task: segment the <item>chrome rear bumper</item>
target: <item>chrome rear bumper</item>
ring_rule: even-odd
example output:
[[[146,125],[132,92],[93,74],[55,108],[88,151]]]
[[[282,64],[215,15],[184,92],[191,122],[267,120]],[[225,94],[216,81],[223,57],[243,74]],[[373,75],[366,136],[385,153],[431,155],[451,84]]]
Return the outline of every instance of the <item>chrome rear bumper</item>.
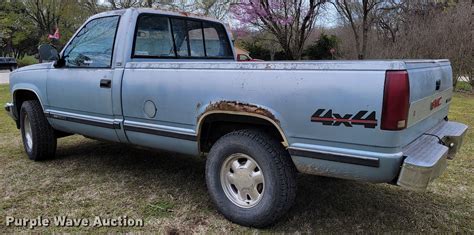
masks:
[[[465,125],[457,122],[443,121],[410,144],[403,148],[403,154],[405,158],[396,184],[405,188],[413,190],[422,190],[426,189],[429,183],[440,175],[445,169],[447,165],[447,159],[453,159],[462,144],[463,139],[468,127]]]

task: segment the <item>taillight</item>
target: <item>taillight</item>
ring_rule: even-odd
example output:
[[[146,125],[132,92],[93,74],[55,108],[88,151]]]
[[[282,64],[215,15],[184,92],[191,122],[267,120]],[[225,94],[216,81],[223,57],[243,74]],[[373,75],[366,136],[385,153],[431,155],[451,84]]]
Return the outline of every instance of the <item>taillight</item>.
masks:
[[[409,109],[409,80],[407,71],[403,70],[404,71],[387,71],[386,74],[384,92],[384,96],[382,112],[381,130],[401,130],[406,128]]]

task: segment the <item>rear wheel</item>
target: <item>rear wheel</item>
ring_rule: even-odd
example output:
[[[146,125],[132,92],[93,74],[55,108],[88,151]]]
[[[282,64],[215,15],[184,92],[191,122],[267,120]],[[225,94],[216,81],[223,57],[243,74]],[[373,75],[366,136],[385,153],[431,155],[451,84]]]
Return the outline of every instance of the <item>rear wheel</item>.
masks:
[[[43,113],[40,103],[36,100],[24,101],[21,107],[20,114],[20,125],[24,149],[30,159],[37,161],[49,159],[54,157],[56,151],[57,141],[53,128],[49,124]]]
[[[206,163],[206,182],[210,195],[218,210],[228,219],[241,225],[257,227],[264,227],[272,224],[288,211],[294,202],[296,193],[295,168],[288,153],[277,140],[258,130],[240,130],[228,134],[220,138],[212,147]]]

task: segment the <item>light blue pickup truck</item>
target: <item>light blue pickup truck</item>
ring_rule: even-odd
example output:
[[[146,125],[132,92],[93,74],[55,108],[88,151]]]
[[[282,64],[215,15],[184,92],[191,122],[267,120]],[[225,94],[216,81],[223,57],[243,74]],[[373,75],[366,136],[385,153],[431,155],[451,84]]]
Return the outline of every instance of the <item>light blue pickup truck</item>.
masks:
[[[222,23],[208,18],[148,9],[129,9],[101,13],[90,18],[76,33],[59,54],[49,45],[42,46],[40,52],[42,59],[55,61],[21,68],[10,74],[12,101],[5,108],[13,118],[21,132],[25,151],[31,160],[42,160],[54,157],[58,138],[72,134],[79,134],[91,138],[142,146],[193,155],[207,156],[206,181],[209,193],[218,210],[227,218],[242,225],[262,227],[272,224],[292,206],[295,199],[296,187],[295,177],[297,172],[378,183],[390,183],[414,190],[422,190],[445,169],[447,159],[452,159],[460,147],[467,128],[464,124],[448,121],[448,111],[452,98],[452,72],[449,60],[330,61],[274,62],[236,62],[230,34]]]

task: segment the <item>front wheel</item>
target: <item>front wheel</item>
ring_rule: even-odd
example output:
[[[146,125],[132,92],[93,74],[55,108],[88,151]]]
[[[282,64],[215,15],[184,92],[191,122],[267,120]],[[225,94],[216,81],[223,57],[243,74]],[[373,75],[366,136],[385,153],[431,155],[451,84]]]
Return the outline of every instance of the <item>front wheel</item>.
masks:
[[[239,130],[228,134],[220,138],[212,147],[206,163],[206,181],[209,193],[218,210],[229,220],[242,225],[256,227],[264,227],[272,224],[288,211],[294,203],[296,194],[296,171],[288,153],[277,140],[258,130]]]
[[[51,127],[43,113],[41,105],[38,100],[30,100],[23,102],[20,112],[20,124],[23,143],[25,151],[30,159],[37,161],[53,158],[56,152],[57,140],[54,133],[54,129]]]

